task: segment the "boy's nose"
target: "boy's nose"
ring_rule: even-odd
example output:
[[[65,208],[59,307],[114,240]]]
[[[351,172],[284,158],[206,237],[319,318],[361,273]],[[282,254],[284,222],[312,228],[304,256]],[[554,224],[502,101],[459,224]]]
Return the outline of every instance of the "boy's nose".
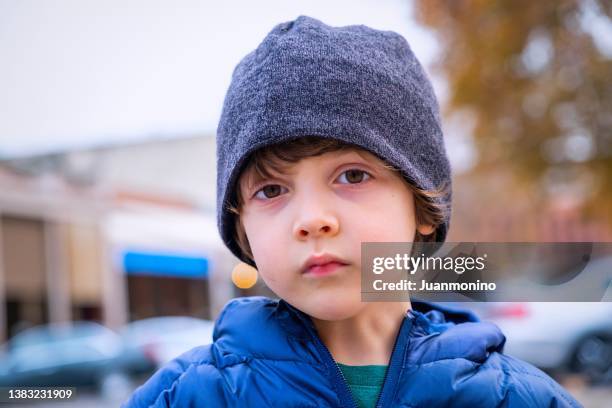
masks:
[[[304,240],[310,238],[315,238],[325,236],[333,236],[337,234],[339,229],[339,224],[337,218],[331,215],[319,215],[319,216],[307,218],[303,218],[297,222],[294,228],[294,236],[299,240]]]

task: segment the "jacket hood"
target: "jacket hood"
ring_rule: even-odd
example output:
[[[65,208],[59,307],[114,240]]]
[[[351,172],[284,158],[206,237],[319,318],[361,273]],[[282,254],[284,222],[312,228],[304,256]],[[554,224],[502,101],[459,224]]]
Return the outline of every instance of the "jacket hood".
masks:
[[[231,354],[246,357],[266,358],[278,360],[285,359],[295,360],[296,356],[308,360],[318,360],[311,333],[315,333],[314,326],[310,317],[282,300],[274,300],[263,297],[236,298],[227,304],[216,322],[213,338],[214,342],[224,355]],[[412,301],[412,309],[405,314],[411,325],[409,332],[408,351],[405,355],[406,361],[415,364],[422,364],[444,359],[463,358],[476,362],[484,362],[492,351],[502,352],[506,339],[498,327],[492,323],[482,322],[471,312],[419,301]]]

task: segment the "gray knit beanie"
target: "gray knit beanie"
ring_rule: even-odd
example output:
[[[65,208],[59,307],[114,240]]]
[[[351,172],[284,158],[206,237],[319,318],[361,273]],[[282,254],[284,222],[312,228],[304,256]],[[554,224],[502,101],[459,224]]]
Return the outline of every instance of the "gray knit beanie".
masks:
[[[235,196],[236,182],[251,153],[259,148],[304,136],[316,136],[335,139],[364,148],[397,167],[408,180],[421,189],[432,190],[446,186],[448,193],[436,202],[450,206],[451,194],[450,166],[445,151],[437,102],[431,84],[405,39],[397,33],[377,30],[361,25],[341,27],[332,27],[310,17],[300,16],[294,21],[277,25],[254,51],[245,56],[235,69],[226,96],[217,132],[217,220],[221,237],[232,252],[243,261],[253,265],[242,253],[235,239],[235,215],[226,209]],[[443,242],[448,229],[450,213],[436,232],[436,241]]]

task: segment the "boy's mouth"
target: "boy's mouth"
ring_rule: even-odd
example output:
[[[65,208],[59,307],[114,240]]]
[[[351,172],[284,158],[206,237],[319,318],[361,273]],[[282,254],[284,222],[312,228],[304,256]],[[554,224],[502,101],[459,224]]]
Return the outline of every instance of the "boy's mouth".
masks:
[[[342,267],[347,265],[349,263],[335,256],[328,254],[317,254],[308,258],[302,268],[302,275],[319,276],[324,276],[332,273]]]

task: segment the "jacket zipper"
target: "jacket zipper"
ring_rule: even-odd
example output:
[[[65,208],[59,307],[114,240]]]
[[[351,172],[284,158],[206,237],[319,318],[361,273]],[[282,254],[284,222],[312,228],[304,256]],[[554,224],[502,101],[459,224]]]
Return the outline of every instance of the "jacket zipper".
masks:
[[[401,369],[405,347],[407,342],[407,332],[412,325],[412,319],[407,315],[403,320],[393,348],[390,361],[385,374],[382,387],[375,406],[377,408],[383,408],[386,402],[391,396],[399,379],[399,370]],[[336,375],[332,377],[335,384],[335,388],[340,391],[339,398],[342,406],[357,408],[357,404],[353,397],[345,377],[327,347],[323,344],[310,321],[308,326],[315,340],[315,344],[326,361],[326,366],[334,369]]]
[[[326,367],[334,369],[336,375],[331,378],[335,384],[335,388],[340,392],[339,399],[343,407],[351,407],[358,408],[357,404],[353,397],[345,377],[327,347],[321,341],[315,330],[311,333],[315,340],[315,344],[326,361],[325,360]]]
[[[312,320],[309,316],[300,311],[284,301],[280,300],[284,305],[297,316],[299,320],[303,323],[310,335],[314,340],[314,344],[322,358],[327,369],[335,372],[332,378],[334,388],[338,391],[339,395],[338,395],[340,402],[343,407],[349,407],[358,408],[357,404],[353,397],[346,380],[344,376],[329,350],[323,343],[317,333]]]
[[[385,374],[382,387],[375,405],[376,408],[383,408],[386,404],[387,400],[392,397],[394,391],[399,380],[399,376],[402,366],[405,352],[408,340],[408,332],[412,326],[412,318],[408,315],[406,315],[401,324],[391,355],[390,361]]]

